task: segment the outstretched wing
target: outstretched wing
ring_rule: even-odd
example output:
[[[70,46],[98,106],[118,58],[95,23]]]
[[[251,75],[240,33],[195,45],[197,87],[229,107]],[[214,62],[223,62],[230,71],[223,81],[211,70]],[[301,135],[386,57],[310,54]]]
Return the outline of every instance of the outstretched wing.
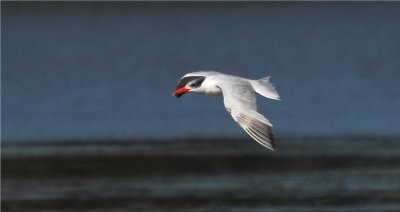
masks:
[[[256,98],[255,93],[250,83],[250,82],[244,80],[237,82],[233,83],[231,80],[229,83],[223,83],[219,85],[223,93],[224,99],[224,103],[225,107],[234,119],[251,137],[262,145],[271,150],[275,150],[275,145],[273,136],[272,131],[272,125],[264,116],[257,112]]]

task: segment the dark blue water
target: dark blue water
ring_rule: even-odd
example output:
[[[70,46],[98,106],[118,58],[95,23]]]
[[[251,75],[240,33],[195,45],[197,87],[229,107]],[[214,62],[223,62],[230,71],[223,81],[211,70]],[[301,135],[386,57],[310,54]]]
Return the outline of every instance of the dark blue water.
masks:
[[[149,2],[104,2],[100,3],[64,2],[1,2],[1,28],[2,184],[1,188],[2,210],[7,211],[314,211],[399,211],[400,193],[400,109],[400,4],[396,2],[306,2],[179,2],[171,3]],[[277,152],[269,151],[250,139],[224,109],[222,98],[189,94],[177,99],[171,96],[180,77],[186,73],[199,70],[213,70],[254,79],[270,75],[283,100],[277,101],[258,98],[259,109],[274,125],[274,132],[277,142]]]
[[[185,73],[200,70],[213,70],[254,79],[270,75],[283,100],[277,101],[258,98],[259,108],[273,123],[275,135],[279,137],[289,137],[315,135],[400,135],[400,82],[400,24],[400,4],[396,2],[344,3],[340,2],[322,3],[313,2],[305,3],[266,2],[248,3],[228,2],[144,3],[134,2],[112,3],[41,3],[7,2],[2,5],[2,141],[98,139],[167,138],[198,136],[204,137],[225,136],[247,137],[225,110],[220,97],[210,97],[190,94],[178,99],[171,96],[178,80]]]

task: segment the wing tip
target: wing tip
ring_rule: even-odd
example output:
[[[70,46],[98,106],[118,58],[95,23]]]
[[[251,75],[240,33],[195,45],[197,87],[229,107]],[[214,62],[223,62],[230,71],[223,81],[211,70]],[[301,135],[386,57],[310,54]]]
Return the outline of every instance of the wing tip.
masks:
[[[264,145],[262,142],[261,144],[265,147],[272,151],[276,151],[276,147],[275,142],[273,139],[269,141],[268,142],[269,145]]]
[[[276,146],[275,141],[273,136],[271,127],[268,126],[267,129],[268,136],[258,134],[260,133],[250,128],[244,128],[244,129],[249,136],[256,141],[264,147],[272,151],[274,151],[276,150]]]
[[[250,137],[259,143],[263,146],[275,152],[276,148],[274,137],[272,131],[272,124],[266,119],[262,116],[262,119],[258,119],[257,117],[250,117],[245,114],[241,113],[237,118],[237,120],[235,119]]]

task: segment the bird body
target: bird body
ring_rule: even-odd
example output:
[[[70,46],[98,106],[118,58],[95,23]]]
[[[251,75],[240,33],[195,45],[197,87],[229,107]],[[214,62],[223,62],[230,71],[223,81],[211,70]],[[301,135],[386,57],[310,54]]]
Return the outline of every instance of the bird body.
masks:
[[[256,98],[255,93],[258,93],[263,96],[272,99],[279,100],[280,98],[278,93],[270,81],[270,77],[263,78],[258,80],[252,80],[244,78],[212,71],[201,71],[186,74],[181,78],[173,95],[179,97],[188,92],[199,93],[209,95],[223,95],[225,108],[231,115],[236,122],[255,140],[269,149],[274,150],[275,148],[275,144],[272,132],[272,125],[264,116],[257,112]]]

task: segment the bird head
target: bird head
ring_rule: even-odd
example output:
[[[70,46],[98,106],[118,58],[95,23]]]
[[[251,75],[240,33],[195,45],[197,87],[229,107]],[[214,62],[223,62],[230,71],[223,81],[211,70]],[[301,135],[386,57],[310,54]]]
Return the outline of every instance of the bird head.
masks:
[[[179,82],[177,86],[176,91],[171,95],[178,97],[178,98],[184,94],[188,92],[196,92],[196,90],[199,90],[205,78],[204,76],[184,76]]]

